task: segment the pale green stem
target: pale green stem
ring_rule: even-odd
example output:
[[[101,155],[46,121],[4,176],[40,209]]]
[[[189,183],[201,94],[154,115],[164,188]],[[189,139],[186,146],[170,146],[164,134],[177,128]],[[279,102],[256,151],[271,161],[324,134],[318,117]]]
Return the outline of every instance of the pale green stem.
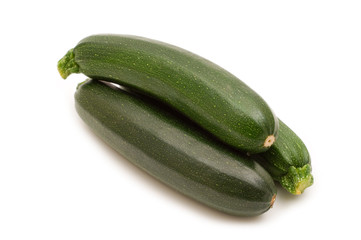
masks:
[[[65,55],[65,56],[58,61],[58,70],[62,78],[65,79],[71,74],[74,73],[79,73],[80,71],[78,64],[75,61],[75,57],[73,51],[73,49],[70,49]]]

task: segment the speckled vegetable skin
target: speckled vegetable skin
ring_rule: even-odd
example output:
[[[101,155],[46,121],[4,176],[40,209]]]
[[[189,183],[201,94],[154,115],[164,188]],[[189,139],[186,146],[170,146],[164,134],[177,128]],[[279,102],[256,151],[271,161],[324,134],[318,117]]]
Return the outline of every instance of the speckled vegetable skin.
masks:
[[[278,139],[271,147],[268,151],[260,154],[252,155],[271,175],[278,182],[288,191],[293,194],[298,195],[302,193],[305,189],[313,184],[313,177],[311,173],[311,164],[309,152],[301,139],[283,122],[279,119],[279,134]]]
[[[243,82],[222,68],[207,60],[185,50],[168,44],[140,37],[120,35],[93,35],[82,40],[59,61],[58,69],[64,79],[71,73],[82,73],[93,79],[100,79],[123,85],[168,104],[226,143],[239,149],[252,153],[262,152],[267,150],[277,136],[278,126],[277,118],[263,99]]]
[[[150,174],[178,191],[199,201],[211,207],[232,215],[249,216],[261,214],[269,209],[272,205],[276,195],[276,189],[272,178],[259,164],[220,142],[179,115],[152,100],[117,89],[99,81],[91,80],[79,85],[75,95],[76,109],[80,116],[98,136],[127,159]]]

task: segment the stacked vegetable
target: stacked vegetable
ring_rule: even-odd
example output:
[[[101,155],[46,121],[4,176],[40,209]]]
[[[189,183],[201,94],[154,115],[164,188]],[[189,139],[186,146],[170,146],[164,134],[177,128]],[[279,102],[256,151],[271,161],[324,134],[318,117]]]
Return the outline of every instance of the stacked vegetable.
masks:
[[[276,188],[273,180],[278,181],[285,189],[294,194],[300,194],[313,183],[309,154],[306,147],[299,137],[280,120],[275,115],[267,104],[258,94],[229,72],[201,57],[185,50],[165,43],[136,36],[120,35],[95,35],[83,39],[58,62],[58,70],[64,79],[73,73],[82,73],[90,78],[78,86],[75,96],[77,112],[98,136],[126,158],[150,174],[179,191],[209,206],[229,214],[246,216],[257,215],[266,211],[273,205],[276,195]]]

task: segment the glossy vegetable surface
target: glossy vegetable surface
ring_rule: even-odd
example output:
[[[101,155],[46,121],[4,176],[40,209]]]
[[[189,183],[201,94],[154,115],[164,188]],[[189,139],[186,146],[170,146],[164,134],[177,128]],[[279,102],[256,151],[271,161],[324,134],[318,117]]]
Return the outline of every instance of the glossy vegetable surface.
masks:
[[[164,102],[192,120],[222,141],[234,147],[252,153],[264,152],[271,146],[277,137],[278,125],[278,120],[264,100],[254,91],[232,74],[215,64],[201,57],[183,49],[161,42],[141,37],[124,35],[95,35],[83,39],[60,60],[58,64],[59,71],[63,78],[67,78],[70,73],[82,73],[91,78],[113,82],[130,88],[138,92]]]
[[[178,191],[202,203],[220,211],[233,215],[246,216],[258,215],[268,210],[275,200],[276,190],[273,180],[269,174],[255,161],[224,144],[177,113],[157,101],[120,89],[111,84],[93,80],[89,80],[79,85],[75,95],[76,109],[82,119],[98,136],[128,160],[148,173]]]
[[[277,141],[271,147],[268,151],[254,156],[253,157],[257,159],[260,164],[264,166],[275,180],[279,181],[284,188],[291,193],[297,195],[302,193],[305,189],[313,184],[313,177],[311,173],[311,162],[309,153],[304,143],[286,124],[279,120],[279,136]]]

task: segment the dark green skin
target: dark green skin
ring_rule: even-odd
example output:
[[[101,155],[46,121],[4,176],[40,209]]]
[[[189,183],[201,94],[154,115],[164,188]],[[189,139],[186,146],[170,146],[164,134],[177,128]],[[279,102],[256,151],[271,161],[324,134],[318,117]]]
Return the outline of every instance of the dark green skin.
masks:
[[[242,216],[249,216],[258,215],[268,210],[272,205],[276,195],[276,189],[272,178],[259,164],[219,141],[208,133],[196,126],[191,122],[158,102],[111,86],[110,84],[94,80],[88,80],[78,86],[75,96],[77,112],[96,134],[119,153],[131,162],[156,178],[182,193],[204,204],[228,214]]]
[[[264,152],[269,148],[264,146],[267,137],[271,135],[277,136],[278,126],[278,120],[264,100],[255,92],[232,74],[213,63],[201,57],[180,48],[162,42],[134,36],[118,35],[94,35],[81,40],[72,51],[72,56],[65,62],[69,65],[64,67],[65,63],[60,64],[59,70],[64,78],[74,72],[80,72],[91,78],[113,82],[130,88],[141,93],[155,98],[168,104],[226,143],[239,149],[252,153]]]
[[[313,184],[313,177],[311,173],[311,162],[309,153],[304,143],[285,123],[279,120],[279,133],[277,141],[273,144],[267,152],[253,155],[252,157],[258,161],[271,175],[276,181],[280,182],[283,187],[292,194],[301,194],[305,189]]]

